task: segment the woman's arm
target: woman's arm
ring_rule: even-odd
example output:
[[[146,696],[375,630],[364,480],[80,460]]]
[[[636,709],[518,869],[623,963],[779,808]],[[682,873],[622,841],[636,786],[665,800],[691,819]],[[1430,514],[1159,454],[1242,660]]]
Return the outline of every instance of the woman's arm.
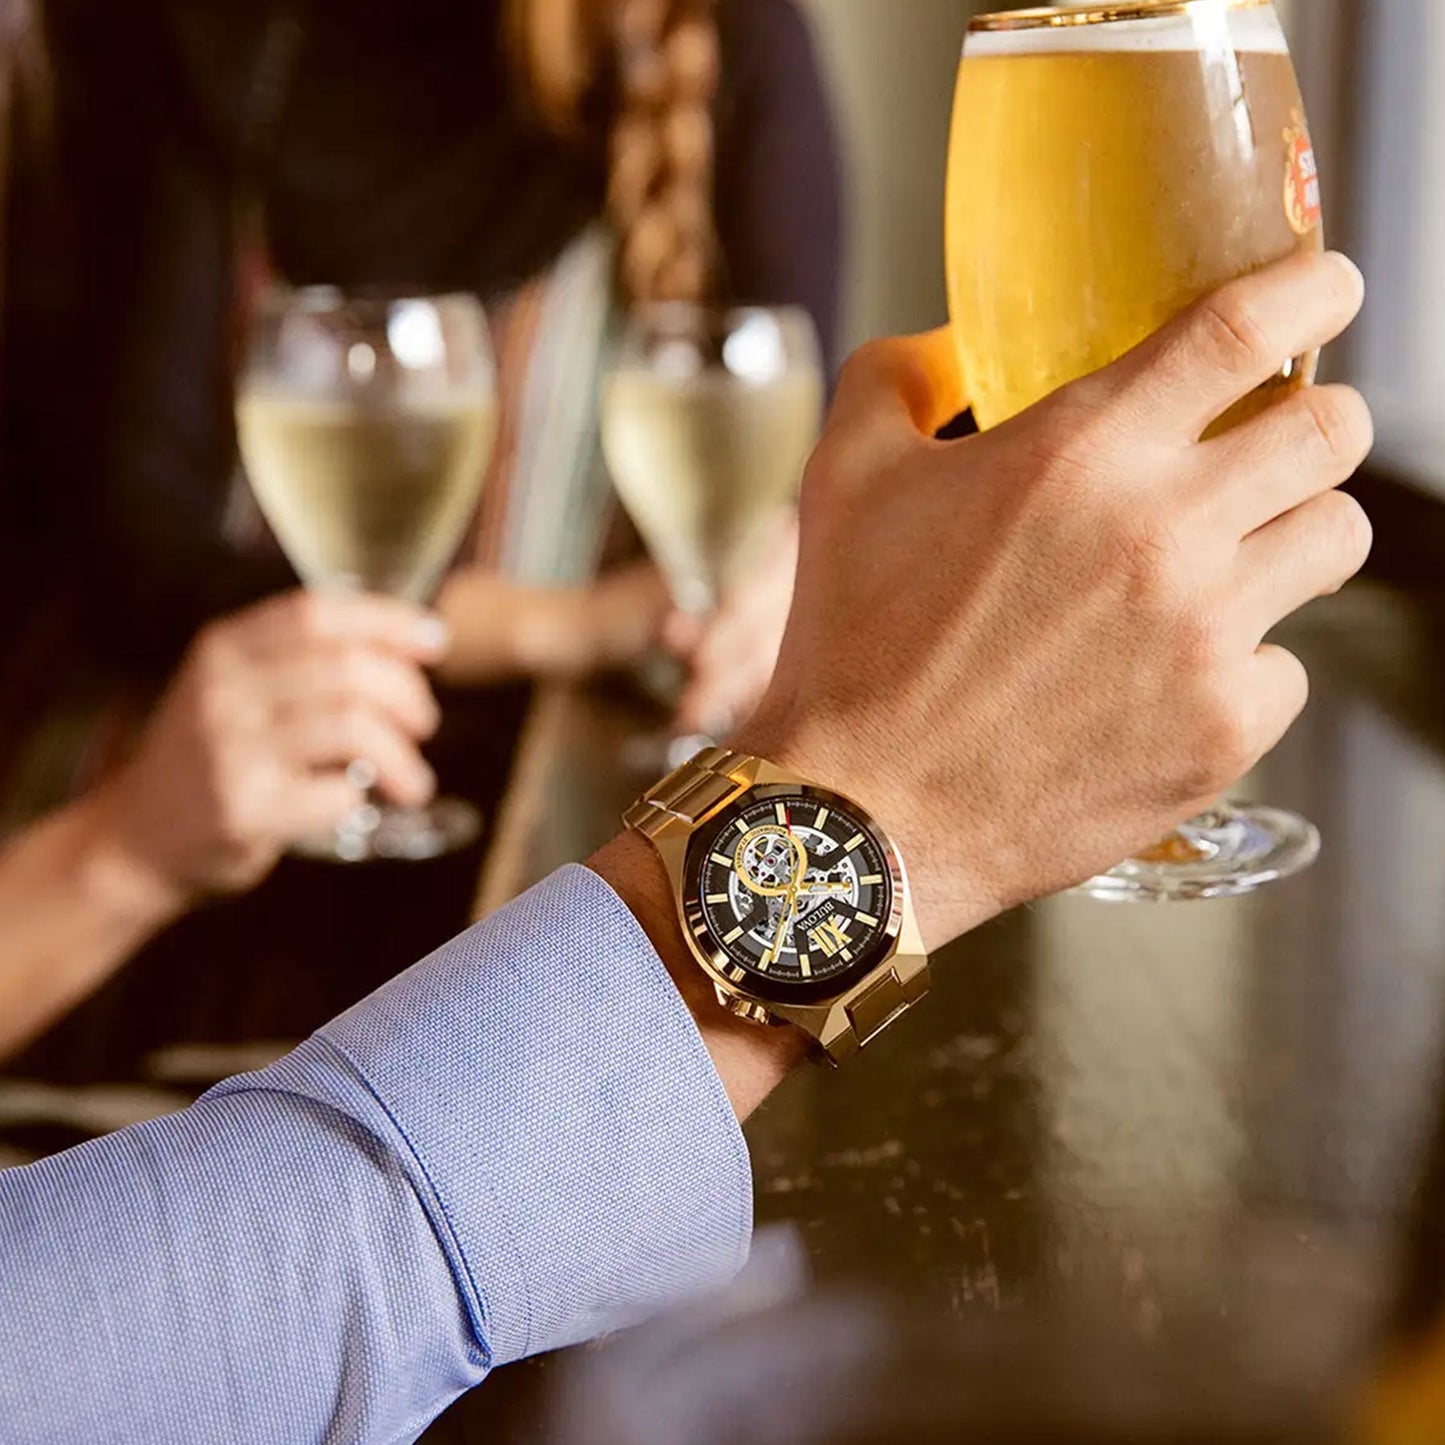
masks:
[[[0,1058],[37,1035],[97,987],[146,941],[182,911],[183,901],[172,888],[130,856],[110,828],[103,796],[85,798],[20,833],[0,853]]]
[[[294,593],[214,623],[199,636],[126,766],[91,795],[16,835],[0,852],[0,1057],[16,1050],[95,989],[158,930],[210,894],[245,891],[261,880],[293,839],[335,827],[362,798],[344,767],[352,757],[366,757],[377,770],[379,790],[404,806],[423,803],[435,782],[418,749],[439,716],[421,667],[439,659],[445,640],[434,618],[393,599]]]
[[[653,564],[645,560],[614,571],[591,585],[562,588],[529,587],[479,569],[465,569],[449,578],[437,607],[448,626],[453,643],[440,675],[453,685],[472,686],[524,677],[559,679],[579,678],[631,664],[658,640],[671,605],[665,584]]]

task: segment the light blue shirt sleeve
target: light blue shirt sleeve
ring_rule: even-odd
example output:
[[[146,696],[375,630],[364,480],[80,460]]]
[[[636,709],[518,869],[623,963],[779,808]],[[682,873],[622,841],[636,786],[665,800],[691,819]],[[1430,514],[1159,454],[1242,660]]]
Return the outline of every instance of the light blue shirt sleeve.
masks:
[[[188,1109],[0,1176],[0,1441],[136,1445],[410,1441],[457,1395],[481,1381],[492,1366],[591,1337],[730,1279],[747,1257],[751,1216],[750,1171],[741,1132],[697,1030],[649,942],[619,898],[592,872],[570,867],[383,987],[272,1067],[225,1082]]]

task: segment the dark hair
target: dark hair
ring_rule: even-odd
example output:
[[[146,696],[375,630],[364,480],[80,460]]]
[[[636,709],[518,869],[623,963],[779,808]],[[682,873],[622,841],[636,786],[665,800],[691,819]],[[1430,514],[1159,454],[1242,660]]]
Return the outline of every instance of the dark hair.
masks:
[[[27,0],[0,0],[0,215],[3,211],[13,160],[20,151],[40,144],[49,130],[49,75],[42,32],[34,6]],[[0,286],[3,286],[5,241],[0,230]]]

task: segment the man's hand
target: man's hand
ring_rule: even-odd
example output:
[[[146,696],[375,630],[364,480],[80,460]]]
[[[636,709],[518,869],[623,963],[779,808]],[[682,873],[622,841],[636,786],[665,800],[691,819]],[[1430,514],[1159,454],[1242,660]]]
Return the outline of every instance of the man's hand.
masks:
[[[1295,657],[1263,640],[1280,620],[1314,597],[1336,589],[1364,563],[1372,532],[1358,504],[1334,489],[1358,467],[1373,441],[1365,402],[1349,387],[1321,387],[1289,396],[1249,423],[1208,442],[1200,435],[1236,401],[1277,374],[1287,360],[1334,339],[1356,316],[1364,294],[1358,271],[1341,257],[1296,257],[1223,288],[1120,361],[984,436],[940,444],[931,433],[953,408],[945,336],[872,344],[851,361],[804,487],[798,592],[772,688],[736,743],[859,798],[901,844],[929,944],[938,945],[1010,905],[1071,885],[1149,844],[1247,772],[1283,735],[1307,700],[1307,676]]]
[[[181,907],[205,893],[243,890],[258,883],[294,839],[337,826],[364,796],[347,764],[363,759],[375,772],[377,789],[396,804],[419,805],[431,798],[435,780],[417,745],[435,730],[440,714],[421,666],[437,661],[446,649],[446,631],[436,619],[408,604],[386,598],[295,592],[212,624],[199,635],[144,734],[133,760],[98,794],[90,813],[110,852]]]

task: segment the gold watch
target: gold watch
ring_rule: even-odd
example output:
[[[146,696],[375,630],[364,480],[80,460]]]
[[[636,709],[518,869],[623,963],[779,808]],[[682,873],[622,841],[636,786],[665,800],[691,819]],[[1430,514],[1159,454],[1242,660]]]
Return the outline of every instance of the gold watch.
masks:
[[[837,1063],[866,1045],[926,994],[930,984],[927,958],[913,911],[903,861],[888,837],[857,803],[759,758],[712,746],[652,787],[626,814],[623,822],[653,843],[668,872],[687,944],[728,1012],[758,1024],[789,1023],[803,1030]]]

